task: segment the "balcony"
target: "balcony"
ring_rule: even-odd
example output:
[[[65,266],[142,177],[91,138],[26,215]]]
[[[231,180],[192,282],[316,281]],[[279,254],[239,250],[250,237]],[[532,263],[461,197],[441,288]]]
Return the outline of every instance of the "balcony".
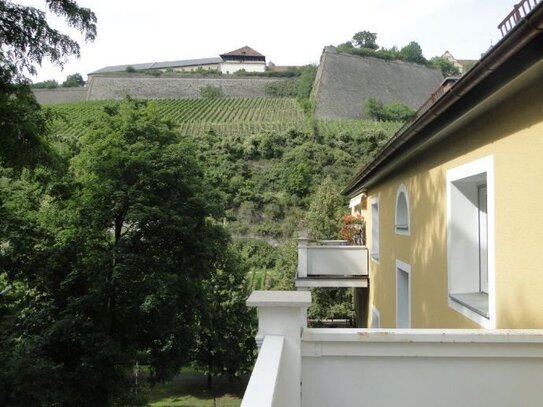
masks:
[[[296,288],[331,287],[354,287],[363,288],[368,286],[368,252],[367,248],[363,246],[347,245],[347,241],[335,240],[330,240],[311,242],[307,239],[301,237],[298,241],[298,265],[295,283]]]
[[[543,381],[543,330],[445,330],[359,329],[308,329],[304,319],[310,300],[310,292],[269,292],[253,292],[247,303],[257,308],[259,316],[259,336],[262,340],[262,346],[242,403],[242,407],[262,407],[391,406],[486,406],[501,407],[542,405],[540,388]]]
[[[498,28],[503,36],[507,35],[514,27],[534,9],[541,0],[522,0],[517,4],[515,5],[513,9],[504,19],[498,26]]]

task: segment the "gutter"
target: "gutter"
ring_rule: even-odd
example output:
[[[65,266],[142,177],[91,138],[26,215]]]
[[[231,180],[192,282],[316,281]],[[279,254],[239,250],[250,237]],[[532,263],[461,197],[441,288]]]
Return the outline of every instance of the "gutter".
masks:
[[[433,123],[454,106],[461,102],[474,87],[480,84],[508,61],[534,39],[543,31],[543,3],[539,3],[531,13],[517,23],[515,27],[463,76],[440,98],[421,115],[406,125],[393,136],[370,163],[358,171],[341,193],[345,195],[353,196],[366,190],[370,180],[376,181],[376,177],[386,169],[392,170],[403,163],[401,157],[394,162],[393,154],[401,147],[418,137],[422,139],[421,132]],[[448,127],[452,120],[443,127]]]

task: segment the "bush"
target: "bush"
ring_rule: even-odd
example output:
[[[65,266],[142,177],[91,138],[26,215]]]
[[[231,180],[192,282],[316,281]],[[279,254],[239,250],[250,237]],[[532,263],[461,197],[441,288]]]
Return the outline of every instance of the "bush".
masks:
[[[31,85],[31,88],[38,89],[54,89],[59,87],[59,83],[55,80],[45,80],[47,81],[39,82],[35,83]]]
[[[224,96],[222,88],[210,85],[208,85],[200,89],[200,96],[203,98],[220,98]]]
[[[125,68],[125,72],[130,73],[135,73],[136,71],[136,70],[132,65],[131,67],[130,65]]]
[[[294,79],[295,80],[284,80],[273,82],[266,84],[265,91],[265,95],[273,97],[294,97],[297,95],[297,91],[298,81]]]
[[[372,119],[380,121],[396,121],[405,122],[410,120],[414,116],[416,112],[403,103],[395,101],[386,105],[379,101],[373,98],[369,98],[366,104],[365,109],[366,112]]]

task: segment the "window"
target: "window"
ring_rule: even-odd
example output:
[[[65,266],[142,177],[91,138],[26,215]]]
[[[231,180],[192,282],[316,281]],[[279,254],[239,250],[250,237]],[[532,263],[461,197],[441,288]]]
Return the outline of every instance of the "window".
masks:
[[[380,254],[379,246],[379,205],[378,198],[373,198],[371,205],[371,234],[372,238],[371,251],[371,256],[374,261],[379,261],[379,252]]]
[[[410,233],[409,229],[410,225],[409,210],[407,190],[403,183],[398,189],[396,197],[395,225],[395,230],[397,234],[409,235]]]
[[[411,287],[410,278],[411,266],[401,261],[397,260],[396,263],[396,328],[411,328]]]
[[[448,251],[449,305],[456,310],[483,326],[489,328],[494,327],[493,309],[494,299],[493,281],[494,225],[493,157],[486,157],[447,171],[448,239],[447,247]]]

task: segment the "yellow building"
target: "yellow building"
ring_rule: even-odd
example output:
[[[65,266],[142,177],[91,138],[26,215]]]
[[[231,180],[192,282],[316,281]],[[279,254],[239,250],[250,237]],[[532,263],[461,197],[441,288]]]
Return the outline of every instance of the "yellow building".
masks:
[[[543,328],[543,33],[543,2],[523,19],[468,72],[426,110],[422,112],[388,142],[371,163],[358,172],[343,192],[351,197],[367,193],[367,236],[370,253],[369,268],[369,326],[427,328]]]

